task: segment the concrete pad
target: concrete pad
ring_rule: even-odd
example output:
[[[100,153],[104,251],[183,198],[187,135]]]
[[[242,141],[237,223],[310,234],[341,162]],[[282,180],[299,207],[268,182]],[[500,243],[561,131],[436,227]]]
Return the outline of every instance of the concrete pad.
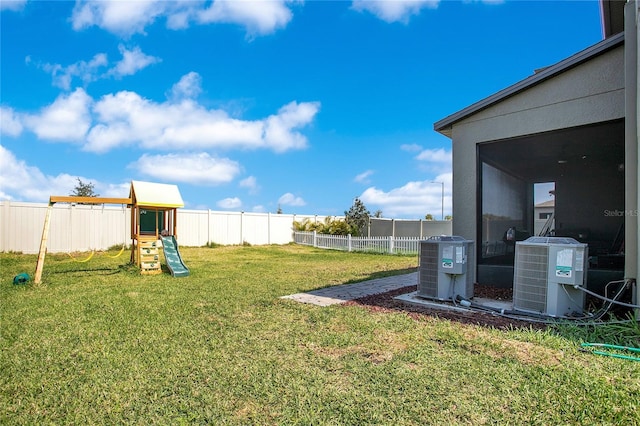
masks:
[[[423,298],[418,296],[417,291],[394,297],[394,299],[406,303],[428,308],[468,313],[476,311],[473,309],[464,307],[459,304],[455,305],[450,301],[442,301]],[[485,298],[473,297],[473,303],[495,309],[511,310],[514,304],[510,301],[502,301]]]
[[[311,294],[307,293],[298,293],[280,297],[283,299],[289,299],[297,301],[302,303],[306,303],[324,307],[336,304],[345,303],[348,299],[338,299],[329,297],[325,297]]]
[[[509,301],[497,300],[485,298],[474,297],[473,300],[474,303],[492,308],[507,310],[513,310],[513,302]]]
[[[431,300],[420,297],[417,296],[417,291],[393,297],[394,299],[402,302],[410,304],[427,308],[436,309],[447,311],[453,311],[458,312],[469,313],[473,312],[473,311],[464,307],[454,305],[450,302],[439,301],[435,300]]]
[[[369,280],[357,283],[340,285],[328,287],[303,293],[298,293],[280,297],[283,299],[289,299],[304,303],[314,304],[320,306],[328,306],[342,303],[359,298],[382,293],[413,285],[417,285],[417,272],[407,274],[399,275]]]

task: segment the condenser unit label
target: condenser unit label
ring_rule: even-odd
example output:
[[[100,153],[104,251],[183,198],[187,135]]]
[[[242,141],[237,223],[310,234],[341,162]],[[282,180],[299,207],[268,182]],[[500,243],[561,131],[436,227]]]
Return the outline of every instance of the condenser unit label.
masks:
[[[572,275],[573,255],[574,251],[570,249],[565,249],[557,251],[556,262],[556,268],[555,275],[558,277],[570,278]]]
[[[452,269],[453,267],[453,246],[445,246],[442,250],[442,268]]]
[[[457,264],[461,264],[464,263],[464,259],[463,248],[462,246],[458,246],[457,248],[456,246],[456,262]]]

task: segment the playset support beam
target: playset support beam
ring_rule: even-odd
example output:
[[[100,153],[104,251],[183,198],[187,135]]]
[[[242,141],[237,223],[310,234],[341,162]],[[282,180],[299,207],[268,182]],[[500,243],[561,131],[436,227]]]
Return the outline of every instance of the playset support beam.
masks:
[[[177,232],[177,208],[185,206],[177,186],[173,185],[146,182],[132,181],[128,198],[65,196],[51,196],[45,220],[34,280],[35,284],[41,282],[51,218],[54,203],[89,204],[119,204],[131,207],[131,254],[130,261],[141,267],[142,273],[161,273],[158,255],[150,252],[152,248],[156,250],[158,246],[157,241],[160,237],[161,229],[166,230],[172,236],[176,251],[174,255],[180,257],[175,240]],[[141,231],[141,209],[155,212],[155,226],[152,232],[148,230]],[[142,265],[141,244],[144,244],[146,265]],[[180,259],[186,274],[171,273],[175,276],[188,276],[188,271]],[[162,220],[157,216],[162,212]]]
[[[46,214],[36,268],[34,276],[34,283],[38,285],[41,281],[46,253],[46,249],[50,225],[50,221],[53,205],[58,202],[90,204],[122,204],[131,205],[133,199],[129,198],[90,197],[70,196],[51,196],[49,202]]]

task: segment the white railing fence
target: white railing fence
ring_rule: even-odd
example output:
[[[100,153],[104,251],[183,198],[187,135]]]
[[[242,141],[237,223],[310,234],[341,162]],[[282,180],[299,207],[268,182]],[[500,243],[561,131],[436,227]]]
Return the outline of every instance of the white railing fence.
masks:
[[[339,235],[320,234],[314,231],[310,232],[295,231],[293,235],[295,243],[320,248],[348,251],[373,252],[395,254],[417,254],[419,249],[419,243],[422,239],[419,237],[359,237]]]

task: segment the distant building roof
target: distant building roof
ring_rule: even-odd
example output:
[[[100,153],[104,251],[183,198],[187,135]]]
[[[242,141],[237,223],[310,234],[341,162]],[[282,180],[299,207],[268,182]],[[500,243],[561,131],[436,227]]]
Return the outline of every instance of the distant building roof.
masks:
[[[555,201],[554,199],[539,203],[534,206],[536,208],[555,207]]]
[[[178,188],[176,185],[137,181],[131,181],[130,196],[134,204],[141,206],[168,208],[179,208],[184,207],[184,203],[182,199]]]

